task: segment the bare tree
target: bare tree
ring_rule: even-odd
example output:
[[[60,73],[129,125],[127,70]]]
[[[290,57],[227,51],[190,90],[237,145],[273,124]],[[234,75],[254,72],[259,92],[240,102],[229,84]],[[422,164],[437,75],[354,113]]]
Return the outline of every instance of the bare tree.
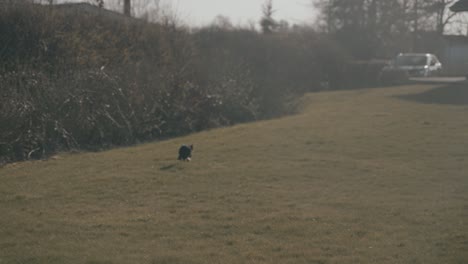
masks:
[[[454,18],[458,14],[449,11],[449,7],[456,1],[452,0],[432,0],[430,1],[426,1],[423,7],[423,15],[426,15],[432,22],[430,23],[434,25],[435,31],[440,35],[444,34],[448,25],[452,23]]]
[[[124,2],[123,13],[127,16],[131,16],[131,0],[124,0]]]
[[[447,10],[456,0],[328,0],[312,0],[320,12],[319,21],[323,29],[339,42],[353,55],[358,58],[363,59],[379,56],[385,57],[390,56],[399,50],[416,50],[429,48],[427,42],[425,42],[424,37],[432,36],[432,38],[439,39],[447,32],[454,32],[454,28],[460,28],[463,22],[459,21],[464,16],[453,13]]]
[[[97,5],[98,5],[99,8],[103,8],[104,6],[104,0],[95,0]]]
[[[360,59],[368,59],[383,53],[381,49],[385,46],[390,47],[395,46],[395,42],[399,40],[406,40],[408,32],[411,27],[407,7],[408,5],[405,0],[392,1],[384,0],[317,0],[313,2],[320,12],[319,16],[320,22],[324,27],[328,34],[340,43],[353,56]]]
[[[147,21],[157,22],[161,17],[163,15],[161,14],[162,10],[160,7],[160,0],[133,0],[131,6],[131,13],[135,16],[141,17]]]
[[[273,17],[273,13],[274,15],[275,11],[273,8],[273,4],[272,0],[266,0],[266,1],[262,7],[262,10],[263,16],[260,21],[261,28],[263,33],[268,34],[273,32],[277,26],[277,23]]]
[[[234,27],[229,17],[223,16],[224,15],[219,15],[215,17],[211,24],[215,27],[226,30],[230,30],[234,29]]]

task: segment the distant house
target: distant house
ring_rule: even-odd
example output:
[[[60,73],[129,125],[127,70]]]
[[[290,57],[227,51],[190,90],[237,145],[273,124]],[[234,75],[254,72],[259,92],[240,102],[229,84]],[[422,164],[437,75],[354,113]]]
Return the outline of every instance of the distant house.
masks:
[[[440,52],[439,57],[443,64],[444,72],[445,74],[454,76],[461,75],[465,76],[468,72],[468,36],[462,36],[448,35],[443,37],[442,47]]]
[[[450,10],[454,12],[464,12],[468,11],[468,0],[460,0],[458,1],[450,7]]]

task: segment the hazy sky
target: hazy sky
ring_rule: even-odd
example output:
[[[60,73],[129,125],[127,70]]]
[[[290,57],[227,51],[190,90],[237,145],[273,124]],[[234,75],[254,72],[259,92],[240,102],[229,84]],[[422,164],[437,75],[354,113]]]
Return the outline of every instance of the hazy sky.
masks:
[[[212,22],[216,16],[221,15],[229,17],[232,23],[236,25],[241,24],[247,24],[250,20],[257,24],[262,14],[261,8],[266,0],[131,0],[136,5],[140,4],[151,7],[154,6],[154,3],[159,1],[161,7],[176,14],[178,18],[188,24],[197,26],[204,25]],[[273,0],[273,7],[275,11],[274,18],[278,20],[285,19],[291,24],[308,24],[313,22],[314,16],[314,10],[311,4],[312,0]],[[122,4],[123,0],[104,0],[106,8],[114,9]],[[92,2],[95,0],[54,0],[58,3],[69,2]]]
[[[251,20],[257,23],[262,14],[261,8],[266,0],[161,0],[163,6],[168,4],[181,18],[189,23],[194,23],[198,25],[212,22],[217,15],[228,16],[233,24],[246,23]],[[292,24],[295,23],[299,24],[312,22],[314,16],[314,12],[310,0],[273,0],[273,7],[276,11],[273,16],[278,20],[282,19],[286,20]]]

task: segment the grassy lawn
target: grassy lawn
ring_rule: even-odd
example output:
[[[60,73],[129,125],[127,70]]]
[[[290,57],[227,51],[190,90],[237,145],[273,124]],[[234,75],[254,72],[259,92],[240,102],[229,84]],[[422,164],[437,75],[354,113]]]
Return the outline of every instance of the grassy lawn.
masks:
[[[348,263],[468,263],[468,104],[429,100],[432,93],[438,95],[443,87],[411,86],[364,90],[316,93],[303,98],[301,112],[293,116],[213,130],[167,141],[97,153],[61,154],[50,160],[11,164],[0,169],[0,263],[148,263],[152,264],[187,263]],[[195,146],[192,162],[176,161],[178,145],[192,142]],[[447,96],[459,102],[460,93]]]

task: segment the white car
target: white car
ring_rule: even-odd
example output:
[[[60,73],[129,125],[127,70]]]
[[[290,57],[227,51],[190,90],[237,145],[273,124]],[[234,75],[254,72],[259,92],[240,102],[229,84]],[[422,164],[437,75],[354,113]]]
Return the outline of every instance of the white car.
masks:
[[[440,74],[442,70],[442,65],[438,59],[434,54],[424,53],[401,53],[387,66],[382,69],[382,74],[393,72],[401,72],[405,73],[409,77],[423,77],[436,76]]]

